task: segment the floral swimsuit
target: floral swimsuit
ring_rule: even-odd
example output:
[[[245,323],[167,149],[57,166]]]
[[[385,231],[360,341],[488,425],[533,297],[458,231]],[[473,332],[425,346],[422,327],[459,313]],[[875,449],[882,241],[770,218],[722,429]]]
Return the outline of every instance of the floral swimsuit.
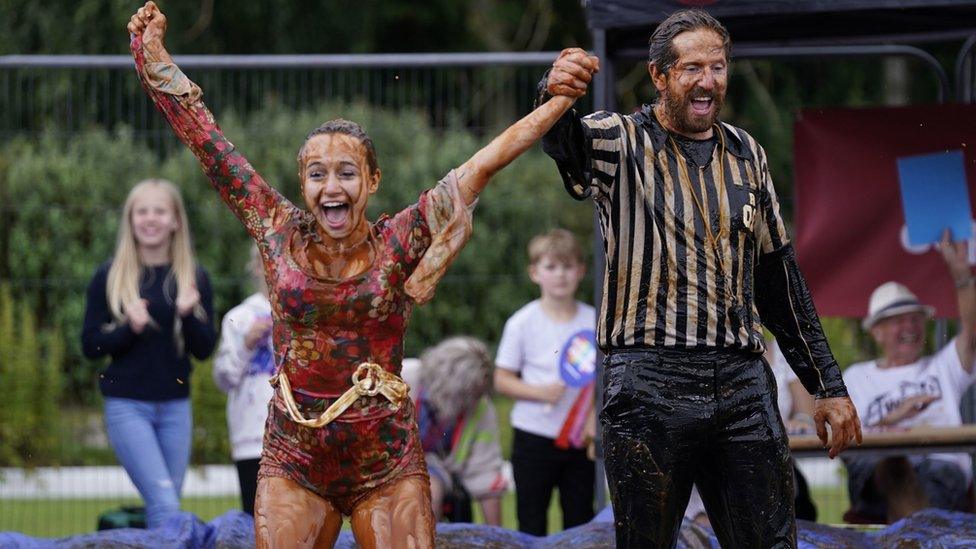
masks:
[[[287,376],[302,414],[307,418],[321,412],[352,385],[351,377],[361,362],[374,362],[393,374],[399,375],[403,352],[403,337],[414,302],[423,303],[432,296],[434,286],[470,235],[470,210],[461,199],[454,171],[416,202],[391,218],[384,216],[371,226],[372,266],[365,272],[343,280],[319,277],[308,263],[305,247],[317,245],[316,222],[309,212],[295,206],[265,182],[222,133],[201,99],[202,93],[174,64],[151,59],[152,53],[143,49],[139,36],[134,38],[131,45],[143,86],[180,139],[195,153],[212,183],[258,245],[264,265],[274,321],[273,338],[276,369]],[[267,421],[259,477],[287,477],[333,503],[345,515],[375,488],[405,476],[427,474],[412,405],[397,406],[381,396],[361,397],[335,420],[317,430],[294,423],[286,413],[279,391],[275,392]]]

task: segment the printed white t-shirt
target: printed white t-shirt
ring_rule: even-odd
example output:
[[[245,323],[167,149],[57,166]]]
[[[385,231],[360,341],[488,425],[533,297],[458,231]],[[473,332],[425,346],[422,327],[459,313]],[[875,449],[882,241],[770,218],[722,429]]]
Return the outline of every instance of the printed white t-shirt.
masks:
[[[970,385],[976,381],[976,374],[966,372],[961,365],[954,339],[935,355],[924,357],[909,365],[882,369],[878,367],[876,360],[854,364],[845,371],[844,378],[850,396],[857,410],[862,423],[866,427],[877,425],[883,417],[899,406],[905,399],[920,395],[934,395],[939,398],[917,415],[899,423],[902,427],[925,426],[958,426],[962,424],[960,409],[961,400]],[[967,477],[971,479],[972,467],[969,455],[959,453],[949,454],[929,454],[929,457],[956,462],[963,470]]]
[[[589,305],[577,301],[577,313],[572,320],[562,323],[553,321],[542,309],[541,301],[537,299],[525,305],[511,316],[506,323],[496,356],[496,366],[520,374],[523,382],[534,385],[548,384],[561,382],[560,361],[567,343],[583,330],[595,330],[595,309]],[[519,399],[512,408],[511,418],[512,426],[526,432],[549,438],[556,439],[569,412],[579,392],[578,388],[568,387],[562,397],[554,404]]]

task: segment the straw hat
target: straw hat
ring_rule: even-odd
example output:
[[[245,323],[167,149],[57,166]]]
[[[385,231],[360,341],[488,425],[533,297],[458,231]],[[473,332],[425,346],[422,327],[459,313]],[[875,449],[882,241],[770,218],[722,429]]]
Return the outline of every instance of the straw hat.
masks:
[[[880,320],[905,313],[914,312],[922,312],[927,318],[931,318],[935,311],[934,307],[921,304],[916,295],[903,285],[893,281],[889,281],[876,288],[872,293],[870,297],[867,317],[862,322],[862,327],[867,331]]]

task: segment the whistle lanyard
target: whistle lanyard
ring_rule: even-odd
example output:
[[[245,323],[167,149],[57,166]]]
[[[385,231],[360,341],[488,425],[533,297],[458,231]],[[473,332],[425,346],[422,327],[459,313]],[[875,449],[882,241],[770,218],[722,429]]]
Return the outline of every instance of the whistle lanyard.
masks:
[[[724,293],[730,310],[739,304],[738,293],[733,283],[731,274],[732,266],[732,254],[724,255],[720,242],[728,237],[727,220],[727,212],[722,207],[722,197],[726,194],[725,173],[725,164],[726,146],[725,137],[720,127],[714,125],[714,131],[718,133],[720,141],[719,168],[719,181],[717,189],[717,205],[719,213],[719,231],[717,237],[712,229],[711,222],[702,203],[707,199],[707,194],[703,194],[700,200],[694,190],[688,171],[687,164],[688,160],[680,151],[673,137],[669,135],[668,139],[675,154],[679,175],[678,179],[685,190],[691,197],[701,217],[704,228],[706,239],[711,246],[716,257],[718,270],[725,282],[725,288]]]

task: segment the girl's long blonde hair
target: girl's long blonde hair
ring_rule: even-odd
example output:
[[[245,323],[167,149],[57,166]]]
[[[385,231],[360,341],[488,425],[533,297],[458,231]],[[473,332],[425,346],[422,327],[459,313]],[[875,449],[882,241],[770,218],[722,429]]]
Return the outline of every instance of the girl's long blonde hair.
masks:
[[[177,298],[190,290],[196,284],[196,262],[193,252],[188,221],[183,201],[177,187],[171,182],[161,179],[148,179],[139,182],[131,190],[125,202],[119,228],[117,245],[107,279],[107,296],[109,308],[116,322],[125,321],[124,307],[141,299],[139,288],[142,271],[142,266],[139,260],[138,247],[132,228],[132,212],[136,198],[145,190],[149,188],[163,189],[170,197],[178,226],[172,237],[170,248],[171,269],[164,284],[164,295],[174,303]],[[198,317],[203,315],[203,307],[197,306],[194,312]],[[167,295],[175,280],[176,295]]]

